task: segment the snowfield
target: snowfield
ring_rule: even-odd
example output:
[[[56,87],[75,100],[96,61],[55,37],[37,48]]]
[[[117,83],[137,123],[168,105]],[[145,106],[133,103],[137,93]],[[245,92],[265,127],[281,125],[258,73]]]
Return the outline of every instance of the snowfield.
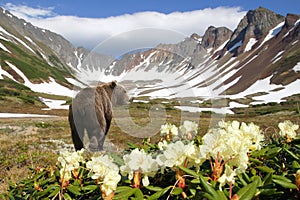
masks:
[[[44,98],[40,97],[40,100],[48,106],[48,108],[41,109],[44,110],[60,109],[64,109],[68,110],[69,109],[69,105],[62,105],[66,103],[66,101],[64,100],[56,100]]]
[[[31,118],[44,118],[55,117],[57,116],[51,115],[45,115],[33,114],[29,114],[13,113],[0,113],[0,118],[28,118],[26,117]]]
[[[20,70],[14,65],[7,61],[6,62],[24,81],[24,85],[28,87],[33,91],[35,92],[39,92],[43,93],[59,95],[64,96],[73,97],[76,93],[72,90],[59,84],[51,77],[50,78],[50,82],[46,82],[38,84],[34,84],[29,81],[29,80],[21,70]]]

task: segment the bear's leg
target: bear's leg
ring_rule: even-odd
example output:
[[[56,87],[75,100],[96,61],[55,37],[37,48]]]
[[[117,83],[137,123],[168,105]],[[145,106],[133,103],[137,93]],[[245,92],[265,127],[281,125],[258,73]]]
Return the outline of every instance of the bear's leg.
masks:
[[[88,130],[89,140],[89,145],[88,145],[90,150],[94,152],[103,150],[103,146],[105,138],[105,136],[103,130],[102,130],[99,125],[98,127],[90,128]]]
[[[71,130],[71,134],[74,146],[76,151],[80,150],[84,147],[82,139],[81,139],[79,134],[81,134],[82,133],[84,129],[83,129],[81,124],[76,123],[77,119],[75,122],[72,110],[72,103],[69,108],[69,112],[68,119],[70,126]]]
[[[89,140],[88,148],[90,151],[94,151],[93,152],[98,150],[98,142],[96,136],[92,136]]]
[[[72,134],[72,138],[74,146],[76,151],[81,150],[83,148],[84,148],[83,142],[79,135],[77,130],[75,126],[74,128],[71,128]],[[82,130],[81,130],[82,132],[84,131]]]

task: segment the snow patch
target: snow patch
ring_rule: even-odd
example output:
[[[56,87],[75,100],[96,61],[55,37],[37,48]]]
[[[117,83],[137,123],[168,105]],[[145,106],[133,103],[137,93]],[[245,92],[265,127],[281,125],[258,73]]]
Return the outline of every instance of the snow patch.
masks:
[[[189,106],[173,106],[176,108],[183,111],[192,112],[199,112],[208,111],[220,114],[234,114],[234,112],[230,110],[230,109],[226,107],[220,108],[204,108]]]
[[[238,42],[227,51],[231,52],[235,49],[241,46],[242,44],[242,40]]]
[[[300,72],[300,62],[298,62],[297,65],[294,66],[293,70],[296,72]]]
[[[284,26],[285,22],[284,20],[283,22],[279,23],[276,27],[270,30],[268,34],[260,45],[259,47],[260,47],[266,42],[275,36],[281,31],[283,26]]]
[[[237,102],[231,101],[229,104],[229,108],[241,108],[250,107],[248,105],[242,104]]]
[[[229,39],[227,40],[214,51],[213,54],[223,49],[225,46],[229,41]]]
[[[24,81],[24,85],[28,87],[33,91],[35,92],[39,92],[43,93],[59,95],[64,96],[73,97],[75,94],[76,93],[72,90],[59,84],[51,77],[50,78],[50,82],[46,82],[38,84],[34,84],[30,82],[28,78],[24,75],[24,73],[15,66],[7,61],[6,62]]]
[[[85,88],[87,86],[82,83],[72,78],[65,78],[67,81],[75,86],[82,88]]]
[[[271,60],[273,64],[280,60],[282,57],[281,55],[286,51],[279,51],[281,52],[277,52],[279,53]]]
[[[48,106],[48,108],[41,109],[44,110],[60,109],[64,109],[68,110],[69,109],[69,105],[62,105],[66,103],[66,101],[64,100],[56,100],[44,98],[40,97],[40,100]]]
[[[0,40],[2,40],[10,42],[12,41],[0,35]],[[1,34],[1,33],[0,32],[0,34]]]
[[[45,115],[33,114],[29,114],[13,113],[0,113],[0,118],[42,118],[57,117],[53,115]]]
[[[0,26],[0,32],[1,32],[15,39],[16,40],[25,47],[35,54],[35,51],[30,48],[26,43],[17,37],[13,35],[8,32],[3,28]]]
[[[272,76],[269,76],[264,79],[258,80],[248,88],[242,92],[237,94],[231,95],[226,96],[232,99],[234,99],[243,98],[248,95],[261,92],[268,92],[278,88],[282,86],[281,85],[277,85],[269,83]]]
[[[252,48],[252,46],[258,41],[254,38],[250,38],[249,41],[246,46],[244,52],[250,51]]]
[[[258,104],[271,102],[275,102],[279,103],[283,101],[284,101],[283,98],[296,94],[300,93],[299,92],[298,88],[300,88],[300,79],[297,79],[297,80],[285,86],[284,89],[282,89],[278,91],[272,91],[265,95],[254,97],[253,98],[253,99],[259,102],[253,102],[250,104]]]
[[[294,41],[291,45],[292,45],[292,46],[296,44],[299,40]]]
[[[1,42],[0,44],[0,48],[9,53],[11,53],[11,51],[9,51]]]
[[[133,102],[138,103],[149,103],[149,101],[143,100],[133,100]]]

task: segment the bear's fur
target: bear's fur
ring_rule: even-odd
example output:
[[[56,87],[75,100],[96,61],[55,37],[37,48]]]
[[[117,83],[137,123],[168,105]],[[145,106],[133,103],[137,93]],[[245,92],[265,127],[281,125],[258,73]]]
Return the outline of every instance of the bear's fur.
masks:
[[[102,150],[105,137],[109,129],[111,123],[112,117],[112,112],[113,106],[119,105],[128,104],[129,100],[128,96],[125,89],[114,81],[109,83],[100,84],[95,87],[89,87],[84,89],[77,94],[69,108],[69,122],[72,134],[72,138],[76,151],[84,148],[83,140],[85,131],[86,130],[89,139],[89,143],[88,147],[91,151],[95,151]]]

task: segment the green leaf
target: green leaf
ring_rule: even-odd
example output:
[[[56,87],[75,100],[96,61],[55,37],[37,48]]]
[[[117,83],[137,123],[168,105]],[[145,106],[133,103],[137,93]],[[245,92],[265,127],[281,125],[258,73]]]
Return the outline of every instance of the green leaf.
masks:
[[[138,188],[136,188],[136,190],[134,194],[136,198],[136,199],[143,200],[144,195],[143,195],[142,191]]]
[[[80,188],[81,187],[77,186],[69,185],[67,188],[67,190],[73,194],[77,195],[81,195]]]
[[[59,193],[60,192],[60,188],[59,187],[56,189],[51,193],[50,194],[48,197],[53,197]]]
[[[82,189],[83,191],[87,191],[91,192],[97,189],[99,186],[95,185],[86,185],[88,186],[84,186]]]
[[[248,175],[244,172],[242,173],[237,175],[239,179],[243,185],[244,186],[248,185],[250,183],[254,181],[250,179]]]
[[[282,151],[282,148],[280,147],[275,147],[267,151],[266,156],[267,157],[271,157],[271,158],[275,156],[280,152]]]
[[[153,191],[157,192],[162,190],[162,188],[157,186],[146,186],[145,188],[151,191]]]
[[[214,199],[218,199],[219,195],[213,187],[206,182],[202,176],[200,176],[201,185],[203,186],[204,191],[211,195]]]
[[[129,188],[131,189],[124,190],[116,195],[114,196],[114,200],[117,199],[115,200],[119,199],[124,200],[122,199],[127,199],[135,193],[137,188]]]
[[[174,191],[173,189],[171,194],[174,195],[180,195],[182,192],[183,191],[182,188],[176,187],[175,189],[174,187]]]
[[[275,170],[266,166],[259,166],[255,168],[259,169],[261,171],[269,173],[274,173],[275,171]]]
[[[58,188],[59,190],[59,187],[57,186],[50,186],[48,187],[44,190],[40,192],[39,192],[37,196],[40,197],[42,197],[46,195],[48,196],[49,194],[47,193],[52,192],[50,193],[54,192],[51,190],[56,190]]]
[[[253,182],[249,184],[240,189],[237,193],[237,194],[239,198],[239,200],[250,200],[255,196],[257,188],[257,183],[255,182]]]
[[[225,194],[223,194],[225,193],[219,190],[217,190],[218,196],[219,194],[218,200],[227,200],[227,198]]]
[[[296,161],[294,160],[292,163],[292,168],[296,169],[300,168],[300,164]]]
[[[190,193],[194,196],[196,195],[197,190],[192,188],[190,190],[189,188]]]
[[[64,193],[63,196],[65,200],[72,200],[71,196],[67,193]]]
[[[135,149],[140,147],[135,144],[130,142],[129,142],[126,144],[130,147],[128,148]]]
[[[257,158],[258,157],[264,156],[266,153],[270,148],[268,147],[264,148],[263,149],[251,152],[251,157]]]
[[[200,180],[198,179],[194,179],[190,181],[191,183],[196,184],[200,184]]]
[[[157,192],[152,195],[147,199],[149,200],[156,200],[160,198],[162,196],[171,188],[173,187],[171,186],[169,186],[165,188],[160,191]]]
[[[249,183],[251,182],[251,180],[248,175],[244,172],[243,171],[242,175],[246,182]]]
[[[300,138],[297,138],[293,139],[291,143],[294,144],[300,144]]]
[[[260,191],[260,195],[263,199],[263,196],[269,196],[282,194],[285,192],[281,191],[277,191],[277,188],[274,188],[270,189],[261,189]]]
[[[246,186],[248,184],[243,178],[242,174],[239,174],[237,175],[243,186]]]
[[[294,159],[299,160],[299,157],[292,152],[290,151],[286,148],[283,149],[288,153],[288,154],[294,158]]]
[[[81,184],[79,180],[77,178],[72,185],[76,186],[80,186]]]
[[[216,200],[217,199],[210,194],[208,193],[202,193],[204,194],[200,196],[205,198],[204,199],[212,200]]]
[[[263,185],[265,185],[271,183],[272,181],[273,175],[272,177],[273,173],[272,172],[268,173],[264,178],[263,181]]]
[[[287,182],[293,182],[291,180],[283,176],[275,175],[273,175],[273,180],[281,180]]]
[[[256,164],[263,164],[263,162],[256,158],[251,158],[250,156],[249,161]]]
[[[294,184],[290,182],[288,182],[281,180],[277,179],[273,179],[273,182],[285,188],[293,189],[297,189],[297,186]]]
[[[36,175],[37,176],[33,179],[37,180],[44,176],[47,172],[45,171],[42,172]]]
[[[184,167],[183,166],[179,166],[178,168],[188,174],[193,176],[194,178],[198,178],[199,176],[199,174],[192,170]]]
[[[124,191],[132,189],[131,187],[127,186],[121,186],[117,187],[117,188],[115,193],[119,193]]]

